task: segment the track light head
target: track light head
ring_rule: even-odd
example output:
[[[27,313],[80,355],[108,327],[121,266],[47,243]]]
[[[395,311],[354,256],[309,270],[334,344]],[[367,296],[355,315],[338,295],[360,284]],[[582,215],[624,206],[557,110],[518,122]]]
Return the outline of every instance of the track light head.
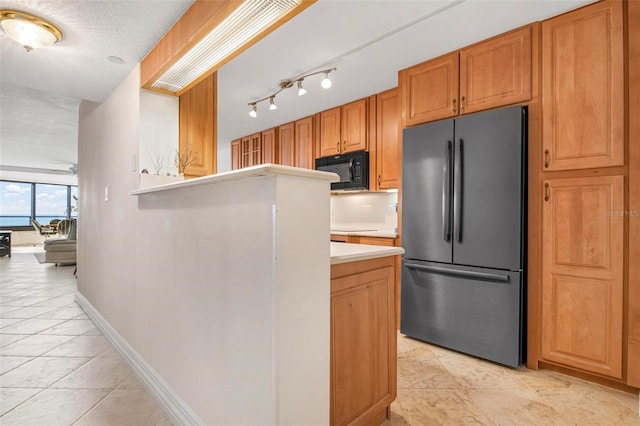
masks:
[[[332,83],[330,79],[329,80],[329,75],[330,71],[325,72],[325,76],[321,83],[322,88],[327,89],[329,89],[332,85]]]
[[[275,103],[275,95],[274,95],[270,97],[270,104],[269,109],[271,110],[275,110],[277,109],[277,105]]]
[[[301,96],[307,93],[307,92],[302,86],[302,79],[301,79],[297,81],[298,89],[298,96]]]
[[[256,103],[251,103],[248,105],[252,106],[252,108],[250,112],[249,111],[249,116],[253,118],[256,118],[257,116],[257,107]]]

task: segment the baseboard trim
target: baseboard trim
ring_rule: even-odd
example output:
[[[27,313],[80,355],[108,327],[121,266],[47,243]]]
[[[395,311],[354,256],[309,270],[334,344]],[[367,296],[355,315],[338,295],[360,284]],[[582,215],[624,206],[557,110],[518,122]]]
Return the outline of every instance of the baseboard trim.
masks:
[[[109,323],[78,290],[75,297],[76,301],[99,329],[112,344],[145,386],[175,423],[179,425],[205,425],[204,421],[187,405],[173,389],[135,350]]]

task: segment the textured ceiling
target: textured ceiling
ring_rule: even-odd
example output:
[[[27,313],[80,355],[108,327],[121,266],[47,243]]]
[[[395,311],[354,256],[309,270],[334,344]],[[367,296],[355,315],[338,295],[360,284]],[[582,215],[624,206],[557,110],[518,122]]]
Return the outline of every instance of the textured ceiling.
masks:
[[[528,23],[553,16],[593,0],[320,0],[222,68],[218,76],[218,137],[222,147],[232,139],[280,124],[396,86],[398,70]],[[85,0],[15,1],[0,0],[0,8],[12,8],[36,14],[49,19],[63,31],[64,39],[52,48],[28,52],[0,33],[0,177],[7,166],[23,166],[66,170],[77,158],[77,111],[79,100],[103,101],[191,4],[193,0],[145,1],[112,0],[104,1]],[[334,85],[330,90],[318,89],[322,76],[311,77],[305,83],[308,94],[299,98],[295,89],[285,91],[276,98],[277,111],[267,111],[265,102],[260,104],[257,119],[249,118],[247,103],[273,93],[279,82],[326,66],[337,66],[338,70],[331,74]],[[120,65],[107,61],[110,55],[121,57],[126,62]]]

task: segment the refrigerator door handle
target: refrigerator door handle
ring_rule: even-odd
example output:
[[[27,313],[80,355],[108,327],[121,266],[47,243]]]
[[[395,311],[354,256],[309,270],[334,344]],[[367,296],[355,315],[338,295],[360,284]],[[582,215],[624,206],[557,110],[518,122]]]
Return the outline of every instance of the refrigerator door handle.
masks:
[[[451,177],[451,169],[450,171],[451,161],[452,141],[447,141],[445,152],[445,160],[443,164],[443,178],[442,201],[442,219],[443,235],[444,241],[450,241],[451,237],[450,207]]]
[[[494,281],[508,282],[510,278],[508,275],[469,271],[461,270],[432,266],[409,263],[405,263],[404,266],[410,269],[415,269],[427,272],[439,273],[441,274],[462,276],[472,278],[486,279]]]
[[[456,234],[456,242],[461,243],[463,238],[462,225],[462,213],[463,205],[462,201],[463,193],[463,180],[464,158],[464,143],[463,139],[459,139],[458,148],[455,153],[455,168],[454,191],[454,226]]]

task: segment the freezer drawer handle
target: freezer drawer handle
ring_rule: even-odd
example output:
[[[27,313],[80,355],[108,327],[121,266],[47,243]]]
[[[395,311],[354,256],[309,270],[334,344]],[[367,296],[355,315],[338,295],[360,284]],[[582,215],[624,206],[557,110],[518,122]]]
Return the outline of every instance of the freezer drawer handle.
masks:
[[[451,171],[450,165],[451,161],[452,141],[447,141],[445,152],[445,160],[443,166],[443,178],[442,201],[442,217],[443,235],[444,241],[450,241],[451,237],[450,208],[450,197]]]
[[[459,270],[454,270],[446,268],[431,266],[409,263],[405,263],[404,266],[411,269],[415,269],[430,272],[440,273],[450,275],[455,275],[473,278],[488,279],[487,280],[509,282],[509,275],[504,275],[478,272]]]

